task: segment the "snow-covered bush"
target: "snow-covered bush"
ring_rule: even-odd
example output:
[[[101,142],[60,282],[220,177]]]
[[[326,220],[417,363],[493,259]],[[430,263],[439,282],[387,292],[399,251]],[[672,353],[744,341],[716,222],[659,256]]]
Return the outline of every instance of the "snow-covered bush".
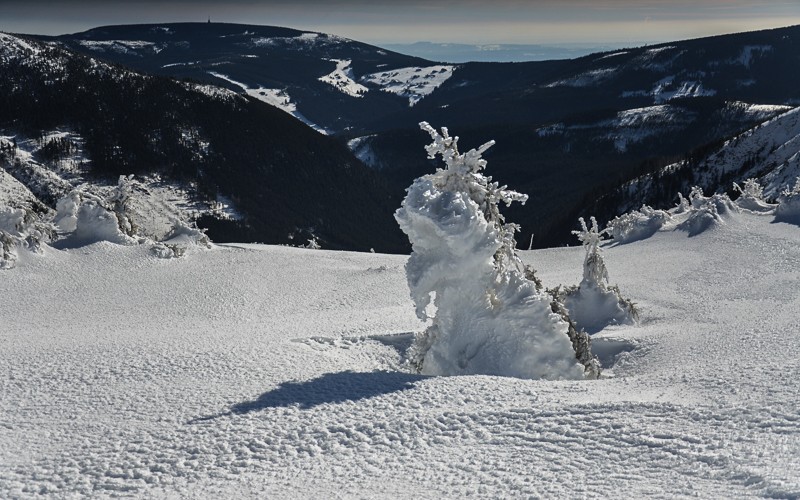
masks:
[[[739,208],[734,204],[726,194],[715,194],[710,197],[705,197],[701,188],[696,186],[692,188],[688,201],[689,205],[687,218],[677,226],[677,228],[688,232],[690,236],[694,236],[718,225],[724,224],[723,217],[732,213],[739,212]]]
[[[413,251],[406,265],[407,278],[418,318],[431,322],[426,331],[418,335],[409,353],[410,361],[420,372],[433,375],[486,374],[547,379],[575,379],[598,376],[598,364],[590,354],[588,338],[570,327],[554,307],[550,296],[526,278],[525,267],[516,253],[514,235],[518,228],[513,224],[507,224],[499,210],[499,203],[524,202],[528,197],[508,189],[480,173],[487,163],[481,157],[494,141],[462,154],[457,147],[458,137],[450,137],[446,128],[440,133],[423,121],[420,126],[431,135],[433,142],[426,149],[430,158],[441,156],[447,167],[415,180],[395,217],[412,244]]]
[[[605,231],[618,243],[628,243],[650,237],[665,225],[671,218],[670,214],[666,211],[653,209],[651,206],[643,205],[639,210],[635,210],[614,218],[609,222]]]
[[[117,214],[113,209],[113,204],[97,196],[80,189],[75,189],[57,203],[55,222],[60,232],[69,234],[64,240],[59,242],[61,246],[72,247],[84,246],[101,241],[108,241],[119,244],[128,245],[137,243],[138,241],[124,231],[132,227],[127,224],[127,217],[123,214]]]
[[[608,274],[601,251],[600,244],[609,229],[599,230],[596,220],[593,216],[589,227],[582,217],[579,220],[582,230],[573,232],[582,243],[586,251],[583,269],[583,277],[580,285],[564,289],[558,288],[552,292],[557,302],[563,303],[576,327],[590,333],[595,333],[611,324],[634,324],[638,319],[638,312],[633,302],[621,296],[618,287],[608,285]]]
[[[672,214],[677,215],[682,214],[688,212],[691,208],[691,204],[689,200],[684,197],[682,193],[678,192],[678,202],[675,208],[672,209]]]
[[[321,249],[321,244],[320,246],[319,242],[316,237],[311,237],[313,238],[308,239],[308,243],[303,247],[309,249],[317,250]]]
[[[54,227],[32,211],[20,208],[0,207],[0,269],[9,269],[14,267],[19,256],[19,251],[22,249],[41,254],[45,245],[51,241],[55,235]]]
[[[151,248],[152,252],[160,258],[166,259],[183,257],[189,249],[207,249],[212,248],[211,242],[203,229],[198,228],[193,223],[191,225],[177,219],[172,219],[172,229],[161,242],[156,242]]]
[[[800,224],[800,177],[798,177],[794,186],[792,189],[786,188],[781,194],[778,199],[778,205],[775,214],[775,220],[778,221]]]
[[[735,204],[742,209],[757,213],[768,213],[775,210],[775,205],[767,203],[764,197],[763,188],[756,179],[750,178],[745,181],[743,186],[733,182],[733,190],[741,194],[735,201]]]
[[[134,191],[135,182],[133,174],[126,176],[123,175],[119,177],[118,184],[106,199],[106,203],[112,211],[116,214],[120,230],[123,234],[133,237],[138,233],[138,229],[131,219],[131,202]]]

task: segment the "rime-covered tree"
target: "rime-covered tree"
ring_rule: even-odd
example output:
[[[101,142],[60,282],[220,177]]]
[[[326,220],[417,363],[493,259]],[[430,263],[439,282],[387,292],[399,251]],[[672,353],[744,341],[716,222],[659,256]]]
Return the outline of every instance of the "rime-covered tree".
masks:
[[[554,310],[551,297],[536,284],[515,251],[517,226],[506,222],[499,209],[499,203],[525,202],[527,197],[493,181],[482,173],[487,162],[481,156],[494,142],[461,154],[458,149],[458,137],[451,137],[445,127],[440,133],[424,121],[421,126],[434,140],[426,149],[430,158],[441,157],[446,167],[415,180],[395,216],[401,228],[409,237],[413,250],[406,267],[407,278],[418,317],[431,323],[416,339],[409,356],[411,363],[422,373],[435,375],[486,374],[548,379],[596,377],[599,373],[597,362],[591,355],[589,342]]]
[[[788,222],[800,225],[800,177],[798,177],[793,188],[787,187],[780,195],[778,199],[778,205],[776,209],[776,221]]]
[[[638,313],[633,303],[622,296],[618,287],[609,285],[608,272],[603,257],[600,245],[609,229],[599,230],[596,219],[591,217],[589,226],[582,217],[579,221],[582,230],[573,231],[585,249],[582,280],[579,285],[563,289],[556,289],[553,293],[557,301],[563,303],[577,328],[594,333],[609,325],[616,324],[632,324],[638,320]]]

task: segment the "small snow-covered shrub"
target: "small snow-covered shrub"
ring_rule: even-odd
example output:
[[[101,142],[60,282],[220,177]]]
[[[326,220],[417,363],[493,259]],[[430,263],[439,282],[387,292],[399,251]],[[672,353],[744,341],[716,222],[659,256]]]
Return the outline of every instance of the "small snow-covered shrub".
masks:
[[[120,231],[125,235],[133,237],[138,233],[138,229],[131,219],[131,208],[130,206],[134,190],[135,183],[133,174],[127,176],[123,175],[119,177],[118,184],[104,201],[116,215]]]
[[[691,205],[689,200],[684,197],[682,193],[678,192],[678,198],[679,200],[676,206],[671,212],[676,215],[686,213],[691,209]]]
[[[425,332],[418,335],[410,351],[409,360],[420,372],[433,375],[486,374],[545,379],[578,379],[598,376],[598,362],[591,356],[588,339],[571,339],[570,335],[579,336],[553,307],[551,297],[525,276],[532,276],[516,254],[514,235],[518,227],[507,223],[499,210],[499,203],[524,202],[527,197],[498,184],[481,173],[487,162],[480,157],[494,141],[462,154],[457,148],[458,137],[450,137],[446,128],[440,133],[424,122],[420,126],[431,135],[433,142],[426,149],[430,158],[441,156],[447,167],[415,180],[395,216],[401,228],[409,236],[413,251],[406,265],[407,279],[418,318],[432,322]]]
[[[308,243],[304,246],[304,248],[317,250],[321,249],[321,246],[318,241],[316,237],[311,237],[313,238],[308,239]]]
[[[796,224],[800,224],[800,177],[798,177],[794,186],[792,189],[786,188],[781,194],[778,199],[778,205],[775,214],[775,221],[788,222]]]
[[[125,232],[127,218],[122,214],[122,224],[120,217],[102,198],[79,189],[75,189],[57,203],[57,212],[55,221],[60,231],[69,234],[59,245],[70,247],[83,246],[102,241],[109,241],[114,243],[126,245],[134,244],[138,241]]]
[[[166,259],[183,257],[187,252],[188,249],[207,249],[212,248],[211,242],[203,229],[198,228],[193,224],[191,225],[177,219],[172,219],[172,229],[161,242],[156,242],[151,248],[152,252],[160,258]]]
[[[19,256],[19,251],[22,249],[36,253],[41,253],[45,245],[51,241],[55,235],[54,227],[31,210],[7,207],[0,207],[0,269],[9,269],[15,266]]]
[[[681,223],[677,227],[688,232],[690,236],[694,236],[714,227],[724,224],[723,217],[732,213],[739,212],[739,208],[734,204],[726,194],[715,194],[710,197],[705,197],[701,188],[696,186],[691,191],[689,198],[688,217]]]
[[[79,188],[72,191],[65,197],[57,201],[55,223],[63,233],[72,233],[73,240],[89,243],[105,240],[123,244],[129,244],[135,241],[131,238],[137,235],[137,227],[130,219],[130,205],[134,184],[133,175],[120,176],[118,183],[106,197],[97,196]],[[111,221],[116,225],[116,229],[112,226]]]
[[[617,243],[628,243],[644,239],[650,237],[662,228],[671,218],[670,214],[662,210],[656,210],[646,205],[642,205],[640,209],[629,212],[620,216],[616,217],[608,223],[606,231]]]
[[[558,303],[563,303],[576,327],[590,333],[596,333],[608,325],[619,324],[634,324],[638,319],[638,312],[633,302],[621,296],[618,287],[608,285],[609,278],[600,247],[604,235],[608,232],[608,228],[600,231],[594,217],[591,217],[591,226],[587,226],[583,218],[579,219],[581,231],[572,231],[582,243],[586,251],[583,269],[583,278],[580,285],[564,289],[558,288],[551,292]]]
[[[766,202],[763,192],[763,188],[756,179],[749,178],[745,181],[743,186],[733,182],[733,190],[741,194],[734,202],[739,208],[756,213],[769,213],[775,211],[775,206]]]

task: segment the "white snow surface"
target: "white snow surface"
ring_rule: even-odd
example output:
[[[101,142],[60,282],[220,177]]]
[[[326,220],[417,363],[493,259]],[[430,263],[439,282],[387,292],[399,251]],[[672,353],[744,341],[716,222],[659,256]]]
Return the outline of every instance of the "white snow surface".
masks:
[[[332,86],[341,92],[352,97],[362,97],[369,89],[355,81],[353,72],[350,66],[353,62],[348,59],[329,59],[336,64],[336,69],[330,73],[317,79]]]
[[[430,94],[452,76],[456,66],[448,65],[437,65],[428,67],[408,67],[374,73],[363,76],[360,80],[378,85],[383,91],[396,94],[409,99],[409,106],[413,106],[422,99]]]
[[[0,320],[0,498],[73,497],[444,498],[610,497],[795,498],[800,494],[800,389],[793,375],[800,355],[797,312],[800,308],[800,228],[762,216],[740,212],[724,225],[690,238],[682,231],[660,232],[643,241],[604,249],[609,274],[641,310],[640,326],[613,326],[593,336],[594,348],[608,368],[600,380],[550,382],[489,376],[424,377],[405,372],[400,357],[418,323],[402,269],[408,257],[233,244],[179,259],[159,260],[144,246],[120,246],[105,242],[70,251],[47,249],[43,255],[21,254],[17,268],[2,272]],[[578,283],[585,250],[576,247],[522,252],[548,286]]]

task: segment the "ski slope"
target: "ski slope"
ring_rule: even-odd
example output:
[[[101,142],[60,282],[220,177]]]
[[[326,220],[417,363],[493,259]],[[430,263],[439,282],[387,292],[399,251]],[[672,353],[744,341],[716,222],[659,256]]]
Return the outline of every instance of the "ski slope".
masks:
[[[393,498],[742,497],[796,498],[800,493],[800,389],[796,382],[800,301],[800,228],[744,212],[732,215],[719,227],[690,238],[682,231],[660,232],[648,239],[624,245],[606,245],[604,254],[610,277],[641,309],[640,325],[609,327],[594,336],[594,348],[606,368],[601,380],[551,382],[485,376],[425,377],[406,372],[401,360],[414,332],[423,328],[415,316],[404,274],[405,256],[335,252],[255,245],[228,245],[170,260],[157,259],[145,246],[122,247],[105,242],[67,251],[48,250],[44,255],[22,254],[16,268],[0,273],[0,498],[132,496],[136,497]],[[582,247],[522,252],[547,287],[577,284],[582,277]]]

